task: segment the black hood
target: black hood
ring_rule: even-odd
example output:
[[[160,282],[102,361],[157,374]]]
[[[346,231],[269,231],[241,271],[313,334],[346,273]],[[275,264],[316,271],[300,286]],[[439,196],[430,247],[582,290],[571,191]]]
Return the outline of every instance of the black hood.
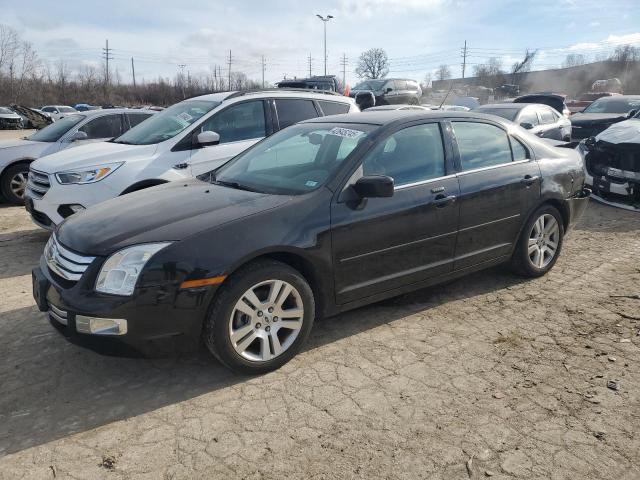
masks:
[[[570,118],[573,125],[592,125],[607,123],[613,123],[628,119],[628,114],[624,113],[575,113]]]
[[[291,197],[257,193],[209,184],[195,179],[182,182],[174,182],[125,195],[102,203],[68,218],[57,230],[57,238],[64,246],[83,254],[101,256],[108,255],[122,248],[135,244],[166,241],[179,241],[193,234],[284,204]]]

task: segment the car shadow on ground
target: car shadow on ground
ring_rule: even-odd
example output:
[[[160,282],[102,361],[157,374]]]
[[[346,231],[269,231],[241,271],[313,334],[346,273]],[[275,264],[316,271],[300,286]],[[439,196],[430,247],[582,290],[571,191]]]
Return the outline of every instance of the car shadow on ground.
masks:
[[[43,251],[44,246],[50,235],[48,231],[38,228],[34,228],[29,230],[23,230],[4,233],[0,233],[0,279],[4,279],[24,275],[30,274],[32,268],[38,265],[39,259]]]
[[[166,358],[149,359],[106,356],[68,343],[33,306],[7,312],[0,315],[0,345],[3,352],[0,368],[0,456],[16,452],[106,424],[135,416],[243,382],[252,378],[232,373],[217,362],[203,347],[191,354]],[[516,285],[524,280],[509,273],[503,268],[495,268],[443,285],[431,287],[317,322],[305,350],[309,351],[444,303],[467,298]],[[296,368],[295,361],[283,368]]]

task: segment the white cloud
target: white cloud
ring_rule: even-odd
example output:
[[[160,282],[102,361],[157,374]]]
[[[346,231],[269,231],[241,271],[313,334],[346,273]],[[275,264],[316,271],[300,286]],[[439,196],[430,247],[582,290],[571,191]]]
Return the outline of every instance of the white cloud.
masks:
[[[350,14],[363,14],[368,17],[377,14],[395,14],[404,13],[412,11],[420,11],[424,12],[433,11],[441,7],[446,3],[450,3],[446,0],[340,0],[340,9]]]

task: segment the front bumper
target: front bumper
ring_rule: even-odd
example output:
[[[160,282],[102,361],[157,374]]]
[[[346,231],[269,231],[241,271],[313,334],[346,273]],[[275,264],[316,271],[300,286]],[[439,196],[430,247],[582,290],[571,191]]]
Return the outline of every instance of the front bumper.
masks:
[[[77,283],[69,282],[52,273],[47,266],[45,259],[41,257],[39,266],[32,271],[34,298],[40,310],[46,313],[51,322],[69,341],[103,353],[133,353],[153,355],[161,351],[186,351],[195,349],[199,343],[202,325],[207,312],[207,308],[214,291],[210,288],[203,289],[181,290],[172,285],[137,288],[131,297],[101,294],[94,291],[93,284],[104,259],[96,259]],[[125,327],[118,332],[89,334],[86,316],[101,319],[117,319],[124,321]]]

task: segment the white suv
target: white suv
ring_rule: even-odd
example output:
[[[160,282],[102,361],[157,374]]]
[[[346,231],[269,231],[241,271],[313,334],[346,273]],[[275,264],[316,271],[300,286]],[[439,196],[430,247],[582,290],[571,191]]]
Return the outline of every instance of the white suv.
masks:
[[[31,164],[25,199],[26,207],[35,223],[44,228],[52,229],[69,215],[103,201],[134,191],[164,183],[202,174],[215,169],[263,138],[294,123],[314,117],[359,111],[354,100],[331,92],[308,92],[279,89],[271,91],[247,92],[226,92],[196,97],[171,106],[110,142],[102,142],[74,148],[39,159]]]

